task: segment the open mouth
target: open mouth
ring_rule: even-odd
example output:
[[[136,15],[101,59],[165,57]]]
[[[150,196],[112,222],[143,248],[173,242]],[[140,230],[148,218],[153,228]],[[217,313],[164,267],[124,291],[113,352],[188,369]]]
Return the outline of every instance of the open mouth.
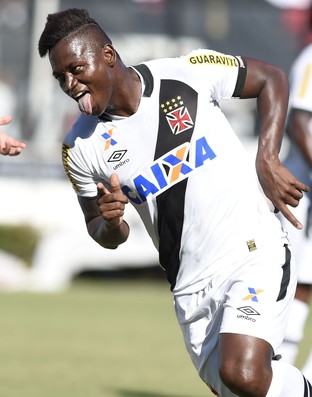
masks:
[[[73,98],[78,102],[78,104],[80,111],[86,115],[91,115],[92,113],[92,109],[91,96],[89,91],[83,91],[79,93]]]
[[[75,99],[78,103],[80,99],[87,93],[89,92],[87,91],[81,91],[83,92],[80,92],[76,95],[72,97]]]

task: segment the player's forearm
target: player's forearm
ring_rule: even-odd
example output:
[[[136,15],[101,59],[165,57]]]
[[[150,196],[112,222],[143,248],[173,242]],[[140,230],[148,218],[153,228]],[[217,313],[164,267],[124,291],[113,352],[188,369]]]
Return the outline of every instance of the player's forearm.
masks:
[[[289,86],[288,79],[285,73],[279,69],[276,69],[272,77],[267,79],[257,99],[257,105],[260,122],[260,131],[258,145],[257,160],[257,164],[262,162],[269,163],[272,161],[278,161],[279,154],[284,133],[285,121],[287,112],[289,93]]]
[[[257,106],[260,123],[260,129],[257,158],[257,162],[269,164],[272,160],[274,161],[278,158],[284,131],[285,118],[287,113],[289,94],[289,83],[287,75],[283,70],[273,65],[250,58],[244,58],[247,66],[247,73],[244,87],[240,96],[242,99],[251,98],[256,98],[257,102]]]
[[[105,221],[102,217],[97,217],[88,222],[87,227],[89,235],[100,245],[105,248],[112,249],[116,249],[118,246],[126,241],[129,235],[129,228],[128,224],[124,221],[118,226],[111,225],[110,223]]]

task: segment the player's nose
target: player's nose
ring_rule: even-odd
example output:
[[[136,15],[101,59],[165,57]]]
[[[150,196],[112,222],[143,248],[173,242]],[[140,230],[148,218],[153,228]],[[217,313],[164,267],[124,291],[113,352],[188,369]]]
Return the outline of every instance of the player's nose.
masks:
[[[67,94],[71,96],[72,90],[76,87],[78,80],[74,77],[72,73],[66,73],[65,75],[65,79],[64,88]]]

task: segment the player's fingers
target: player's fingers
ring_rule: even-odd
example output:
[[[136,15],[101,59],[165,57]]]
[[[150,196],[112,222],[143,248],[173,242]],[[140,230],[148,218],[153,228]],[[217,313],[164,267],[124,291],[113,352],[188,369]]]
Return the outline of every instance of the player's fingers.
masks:
[[[303,196],[303,192],[300,190],[297,189],[293,192],[292,197],[299,205],[299,202],[302,198]]]
[[[121,189],[119,179],[117,174],[115,173],[113,173],[110,178],[111,191],[115,193],[115,192],[119,192]]]
[[[305,184],[298,181],[298,183],[296,187],[300,192],[304,191],[305,192],[309,192],[310,189],[308,185]]]
[[[301,223],[293,214],[288,208],[286,205],[285,205],[280,208],[280,211],[289,222],[296,228],[300,230],[304,227],[303,226]]]
[[[99,182],[97,185],[98,197],[101,197],[105,195],[106,194],[110,193],[105,187],[103,183]]]
[[[8,115],[6,116],[4,116],[0,117],[0,125],[5,125],[9,124],[12,120],[12,116]]]
[[[294,208],[298,206],[301,198],[302,198],[302,192],[300,197],[299,194],[297,197],[291,196],[289,195],[283,199],[283,203],[288,205]]]

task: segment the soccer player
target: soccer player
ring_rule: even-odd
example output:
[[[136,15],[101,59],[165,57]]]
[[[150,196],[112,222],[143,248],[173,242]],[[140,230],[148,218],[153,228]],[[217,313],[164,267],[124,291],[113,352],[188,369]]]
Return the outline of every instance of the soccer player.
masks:
[[[312,63],[312,9],[311,7],[309,21],[309,33],[307,38],[308,42],[298,55],[293,64],[290,74],[291,87],[289,105],[289,114],[287,120],[286,130],[290,139],[289,149],[284,162],[285,166],[299,179],[312,188]],[[309,310],[312,294],[312,234],[311,223],[312,218],[311,207],[311,192],[305,194],[296,210],[296,218],[304,220],[304,229],[299,231],[291,226],[284,217],[280,216],[284,229],[288,232],[294,256],[297,262],[298,282],[294,301],[292,306],[283,344],[280,351],[284,360],[290,363],[294,363],[298,352],[300,342],[304,335],[304,329]],[[312,349],[302,371],[311,382],[312,379]]]
[[[26,147],[26,144],[13,138],[4,132],[0,130],[0,154],[4,155],[15,156],[20,154],[22,150]],[[12,120],[12,116],[2,116],[4,117],[0,117],[0,126],[9,124]]]
[[[202,380],[218,395],[224,397],[300,397],[312,395],[311,385],[297,368],[277,360],[276,353],[283,339],[288,312],[296,287],[296,280],[287,237],[273,211],[278,209],[297,229],[303,227],[287,206],[297,206],[308,186],[296,179],[280,162],[279,154],[288,102],[288,79],[284,72],[275,66],[253,59],[219,53],[208,49],[199,49],[179,58],[153,60],[129,67],[124,64],[108,36],[86,10],[69,9],[49,15],[39,41],[39,53],[41,57],[48,54],[53,74],[63,91],[77,102],[82,115],[64,139],[63,158],[65,171],[77,194],[90,236],[105,248],[115,249],[128,239],[129,228],[125,220],[127,203],[134,205],[159,252],[160,263],[171,286],[177,316],[189,354]],[[259,187],[255,171],[249,165],[249,157],[219,107],[219,99],[257,98],[261,128],[256,163],[257,174],[266,198]]]

